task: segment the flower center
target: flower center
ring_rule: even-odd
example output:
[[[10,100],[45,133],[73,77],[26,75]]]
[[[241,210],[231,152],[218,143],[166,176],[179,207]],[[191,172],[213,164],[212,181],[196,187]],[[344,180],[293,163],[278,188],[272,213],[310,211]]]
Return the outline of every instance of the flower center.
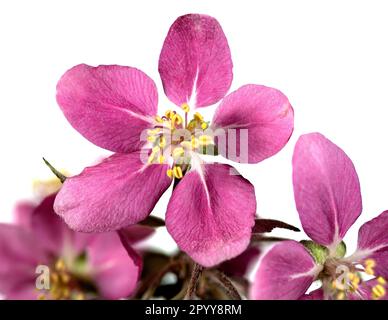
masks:
[[[365,279],[375,276],[374,267],[375,269],[376,263],[374,259],[366,259],[363,264],[355,264],[344,261],[340,259],[330,258],[325,262],[324,269],[320,276],[322,280],[325,293],[330,299],[342,300],[353,297],[362,299],[366,294],[371,295],[371,298],[377,300],[385,296],[386,292],[385,288],[386,280],[380,276],[376,277],[372,280],[368,281]]]
[[[77,270],[73,273],[62,258],[59,258],[53,265],[50,269],[50,284],[49,289],[39,295],[38,298],[40,300],[50,299],[59,300],[67,300],[71,299],[78,300],[84,300],[85,298],[86,291],[91,292],[95,291],[93,287],[88,279],[80,274],[76,274]]]
[[[151,148],[148,159],[148,164],[156,163],[169,165],[166,174],[171,178],[181,179],[190,166],[191,159],[193,152],[199,153],[214,154],[214,141],[212,135],[208,129],[209,123],[205,121],[203,117],[200,113],[196,112],[191,120],[188,122],[188,116],[190,109],[187,104],[183,104],[181,107],[185,114],[184,118],[175,111],[171,110],[166,111],[162,117],[158,116],[155,117],[155,126],[147,132],[147,141],[151,144]]]

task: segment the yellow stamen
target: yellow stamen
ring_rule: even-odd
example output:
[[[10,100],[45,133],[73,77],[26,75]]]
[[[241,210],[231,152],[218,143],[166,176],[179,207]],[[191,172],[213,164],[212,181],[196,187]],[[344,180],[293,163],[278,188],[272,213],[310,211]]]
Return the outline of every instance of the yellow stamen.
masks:
[[[187,103],[183,103],[181,106],[182,110],[186,113],[188,113],[190,110],[190,108],[188,104]]]
[[[204,118],[203,117],[200,113],[196,112],[194,115],[194,119],[200,122],[203,122]]]
[[[162,149],[163,148],[166,146],[166,138],[163,136],[161,136],[159,141],[159,145]]]
[[[172,153],[173,157],[175,158],[179,158],[183,156],[184,156],[184,149],[181,147],[177,147],[179,148],[175,148]]]
[[[78,293],[75,297],[76,300],[85,300],[85,295],[82,293]]]
[[[173,171],[175,178],[180,179],[184,176],[183,175],[181,167],[177,166],[174,166]]]
[[[37,300],[45,300],[46,299],[46,295],[42,293],[43,294],[40,294],[37,296]]]
[[[156,129],[151,129],[147,131],[147,132],[149,136],[158,134],[161,130],[160,128],[154,128]]]
[[[201,127],[204,131],[205,130],[208,128],[208,124],[206,122],[202,122]]]
[[[372,288],[372,297],[375,299],[379,299],[383,297],[386,293],[385,288],[380,284],[378,284]]]
[[[381,276],[377,278],[377,282],[382,285],[385,285],[386,284],[386,280],[382,277]]]
[[[174,177],[173,176],[173,170],[172,169],[168,169],[166,172],[167,176],[170,178]]]
[[[160,116],[156,116],[155,119],[156,122],[161,123],[163,122],[163,120]]]
[[[369,275],[374,275],[374,272],[373,267],[371,267],[367,266],[366,268],[365,266],[365,273]]]
[[[199,144],[205,146],[206,146],[212,143],[212,137],[206,135],[202,135],[198,137],[199,141]]]
[[[174,112],[172,110],[168,110],[165,112],[165,116],[169,119],[170,119],[174,116]]]
[[[337,297],[336,295],[337,300],[344,300],[345,298],[345,293],[342,291],[340,291],[337,295]]]
[[[154,135],[151,135],[147,137],[147,141],[152,143],[155,142],[156,138]]]
[[[156,153],[156,152],[152,151],[148,159],[148,164],[150,164],[154,161]]]
[[[64,284],[68,284],[70,281],[71,280],[69,275],[66,273],[62,273],[60,276],[61,280]]]
[[[192,137],[191,144],[192,149],[194,149],[198,148],[200,144],[198,139],[194,137]]]
[[[172,128],[175,128],[176,125],[178,125],[182,124],[183,120],[181,116],[177,114],[175,114],[174,116],[173,114],[172,121]]]
[[[59,259],[55,264],[55,269],[58,271],[64,271],[66,268],[66,266],[63,260],[64,259]]]
[[[364,263],[365,266],[367,267],[374,268],[376,264],[375,260],[371,259],[366,259]]]
[[[161,154],[158,158],[158,160],[159,164],[163,164],[165,159],[166,158],[162,155]]]

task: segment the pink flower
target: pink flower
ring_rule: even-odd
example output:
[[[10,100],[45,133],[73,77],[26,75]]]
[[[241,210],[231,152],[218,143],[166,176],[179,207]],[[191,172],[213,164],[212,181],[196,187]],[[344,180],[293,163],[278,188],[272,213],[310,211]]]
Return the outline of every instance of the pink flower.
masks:
[[[384,278],[388,276],[388,210],[360,227],[358,237],[358,246],[356,252],[349,257],[345,257],[346,247],[342,239],[361,213],[362,205],[359,180],[353,164],[346,154],[337,146],[320,134],[312,133],[300,137],[296,145],[293,158],[293,182],[296,205],[303,228],[312,241],[285,241],[274,246],[262,259],[259,265],[251,291],[251,297],[255,299],[297,299],[301,297],[305,299],[379,299],[385,297],[386,283]],[[316,279],[323,283],[321,288],[307,296],[303,296]],[[375,279],[367,281],[371,277]]]
[[[152,229],[143,227],[135,226],[122,231],[120,235],[126,248],[122,244],[119,235],[115,232],[96,234],[84,234],[75,232],[69,229],[53,211],[55,194],[47,197],[37,206],[27,202],[20,203],[16,211],[18,224],[0,224],[0,293],[8,299],[93,299],[97,298],[114,299],[127,297],[134,292],[141,269],[142,261],[138,254],[129,245],[152,234]],[[44,278],[41,287],[36,286],[38,277],[43,276],[43,270],[48,270],[46,283],[50,288],[44,287]]]
[[[169,232],[183,251],[203,266],[212,266],[241,254],[248,245],[256,211],[256,203],[253,186],[228,165],[216,163],[204,163],[198,155],[217,144],[219,153],[234,160],[245,157],[246,162],[257,163],[275,154],[286,144],[293,130],[293,110],[286,97],[278,90],[258,85],[246,85],[224,97],[229,89],[232,81],[232,62],[228,43],[219,23],[212,17],[196,14],[190,14],[178,18],[171,27],[165,40],[159,59],[159,70],[165,93],[184,115],[180,116],[178,111],[169,110],[162,116],[157,116],[158,95],[155,84],[146,74],[135,68],[114,65],[93,67],[82,65],[75,66],[64,74],[57,86],[57,101],[71,125],[94,144],[114,152],[112,156],[98,165],[87,168],[79,175],[66,180],[55,202],[55,210],[73,230],[89,232],[116,230],[143,220],[150,214],[158,200],[170,185],[173,177],[177,181],[184,177],[174,189],[166,212],[166,225]],[[198,111],[188,120],[190,109],[199,109],[216,103],[223,98],[210,125]],[[241,147],[239,134],[249,130],[245,150]],[[235,154],[229,141],[240,146],[240,154]],[[238,135],[234,142],[233,133]]]

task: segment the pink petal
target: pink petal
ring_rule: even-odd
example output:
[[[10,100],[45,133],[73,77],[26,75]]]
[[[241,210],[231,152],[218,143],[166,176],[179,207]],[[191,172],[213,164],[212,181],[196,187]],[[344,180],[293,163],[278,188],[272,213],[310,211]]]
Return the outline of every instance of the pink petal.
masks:
[[[35,285],[35,278],[27,282],[28,283],[21,284],[17,286],[7,293],[5,297],[8,300],[37,300],[40,293],[36,288]]]
[[[166,175],[167,165],[152,164],[148,165],[143,164],[140,158],[140,153],[136,152],[129,154],[116,154],[106,159],[98,165],[86,168],[82,173],[77,176],[69,178],[65,181],[55,201],[54,207],[56,211],[73,230],[84,232],[98,232],[116,230],[136,223],[146,218],[150,213],[161,196],[171,183],[171,179]]]
[[[213,119],[213,128],[221,132],[215,134],[218,136],[218,148],[220,153],[229,159],[239,162],[257,163],[279,152],[285,145],[288,141],[293,131],[294,113],[292,108],[286,96],[278,90],[259,85],[250,84],[242,87],[225,97],[217,109]],[[247,133],[247,137],[243,136]]]
[[[247,275],[250,271],[253,264],[257,261],[260,254],[260,249],[257,247],[249,246],[245,251],[236,257],[230,260],[224,262],[217,268],[223,271],[227,276],[243,277]]]
[[[42,246],[29,231],[21,227],[14,225],[0,224],[0,293],[6,295],[6,296],[16,288],[27,283],[35,283],[36,276],[35,272],[38,265],[42,264],[46,264],[50,261],[47,253]]]
[[[251,298],[258,300],[294,300],[298,299],[305,293],[312,283],[319,272],[318,268],[313,259],[306,249],[302,245],[295,241],[285,241],[276,245],[262,258],[257,271],[251,291]]]
[[[249,243],[256,210],[256,203],[254,191],[254,187],[234,170],[231,166],[223,164],[204,164],[201,170],[192,170],[187,174],[174,190],[167,209],[166,220],[166,227],[181,249],[189,255],[198,263],[204,266],[209,267],[237,256],[245,250]]]
[[[133,225],[126,228],[120,230],[120,233],[122,233],[130,244],[135,244],[138,242],[145,240],[155,233],[155,229],[151,227],[139,225]]]
[[[72,231],[66,226],[62,220],[54,211],[53,207],[56,193],[45,198],[35,209],[32,215],[31,220],[31,230],[34,234],[37,239],[45,246],[47,250],[51,251],[52,253],[59,254],[63,247],[65,238],[69,238]]]
[[[376,266],[374,269],[376,273],[384,277],[388,277],[388,211],[385,211],[377,217],[363,224],[359,230],[358,241],[358,250],[363,256],[363,258],[373,258],[376,262]]]
[[[14,209],[14,220],[16,224],[23,227],[27,229],[27,230],[30,229],[31,219],[32,214],[36,206],[35,202],[29,201],[21,201],[16,204],[16,205]]]
[[[92,243],[88,246],[87,250],[88,258],[94,272],[93,278],[98,288],[99,294],[103,297],[109,299],[117,299],[126,297],[132,294],[136,287],[141,270],[141,259],[137,255],[136,259],[133,259],[133,255],[130,256],[122,244],[117,233],[113,232],[99,234]]]
[[[128,153],[139,150],[143,143],[140,139],[141,132],[150,126],[151,117],[156,115],[157,109],[157,90],[155,84],[146,74],[134,68],[114,65],[93,67],[82,64],[74,67],[66,72],[59,81],[57,87],[57,101],[70,124],[86,138],[98,146],[116,152]]]
[[[319,133],[312,133],[300,137],[295,147],[293,158],[293,180],[295,200],[304,231],[316,242],[323,245],[338,244],[344,236],[347,231],[359,216],[362,210],[362,204],[359,181],[356,171],[352,162],[343,150]]]
[[[192,94],[196,94],[195,107],[203,107],[211,105],[222,99],[229,89],[232,81],[232,63],[230,51],[226,38],[217,20],[209,16],[197,14],[189,14],[180,17],[174,22],[169,31],[164,43],[159,60],[159,71],[165,92],[168,98],[174,103],[179,106],[190,101]]]

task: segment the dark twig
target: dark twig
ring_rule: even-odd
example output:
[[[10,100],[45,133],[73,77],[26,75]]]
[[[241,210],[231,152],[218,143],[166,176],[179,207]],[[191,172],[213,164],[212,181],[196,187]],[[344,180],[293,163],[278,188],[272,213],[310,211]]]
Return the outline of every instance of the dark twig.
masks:
[[[196,291],[198,283],[198,281],[202,273],[203,269],[203,267],[196,263],[194,263],[194,265],[190,281],[188,285],[187,294],[186,292],[185,300],[189,300],[193,299],[193,297]]]
[[[55,168],[43,157],[43,160],[45,163],[56,177],[62,182],[60,183],[64,183],[64,181],[68,178],[60,172]]]
[[[218,270],[215,271],[216,276],[219,281],[226,289],[229,295],[232,300],[243,300],[235,287],[229,278],[222,272]]]

